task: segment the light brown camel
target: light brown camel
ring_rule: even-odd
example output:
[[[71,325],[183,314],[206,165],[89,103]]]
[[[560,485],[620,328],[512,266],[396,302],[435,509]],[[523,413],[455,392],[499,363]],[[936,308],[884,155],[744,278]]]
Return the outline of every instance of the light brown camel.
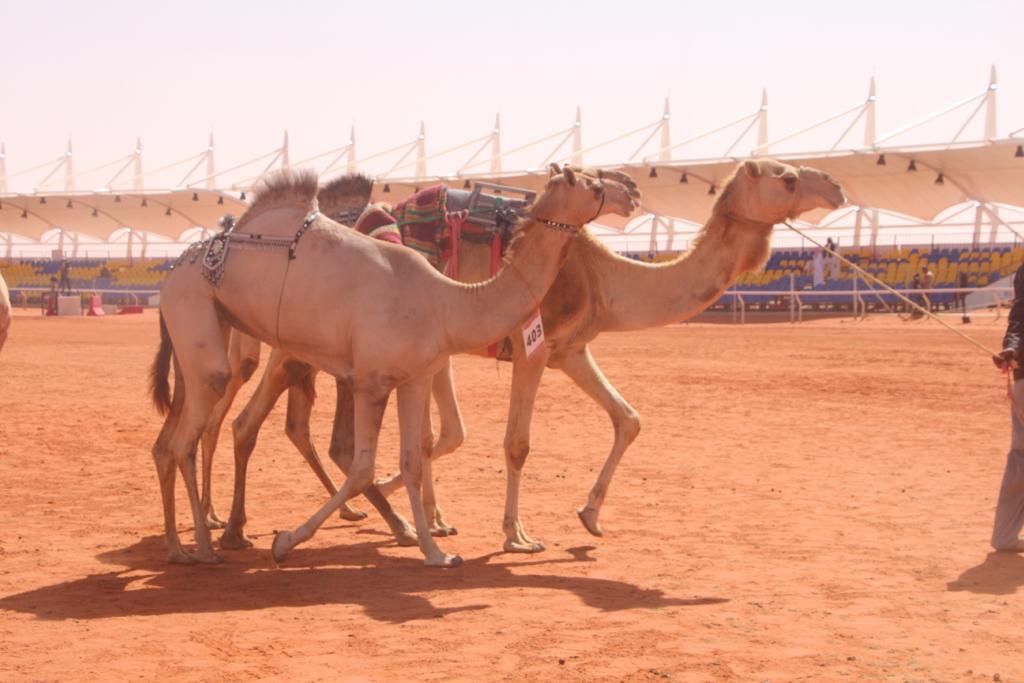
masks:
[[[624,453],[640,431],[639,416],[602,373],[587,346],[600,332],[642,329],[686,320],[707,308],[743,273],[760,267],[769,255],[772,226],[816,208],[834,209],[846,202],[840,186],[823,172],[766,159],[741,163],[726,183],[690,252],[674,260],[654,265],[617,256],[586,232],[573,242],[566,263],[541,305],[546,342],[543,350],[526,359],[519,334],[510,335],[514,345],[512,389],[504,446],[507,466],[507,489],[503,527],[507,552],[540,552],[545,546],[527,535],[520,519],[518,502],[522,470],[530,448],[529,430],[535,398],[545,366],[560,369],[609,414],[614,430],[614,442],[586,503],[577,513],[589,533],[602,536],[598,517],[614,473]],[[389,495],[396,487],[395,479],[377,484],[382,492]],[[344,427],[350,420],[336,419],[336,427]],[[335,434],[334,439],[345,443],[349,437]]]
[[[428,565],[451,566],[461,559],[444,554],[430,535],[421,497],[423,421],[431,378],[451,354],[485,346],[531,315],[555,277],[571,241],[584,224],[603,210],[629,216],[635,208],[634,194],[618,182],[587,179],[557,168],[524,223],[521,237],[500,273],[483,285],[461,285],[442,276],[411,250],[370,239],[319,215],[316,209],[316,177],[312,174],[283,174],[268,182],[236,227],[230,242],[255,248],[233,248],[226,252],[228,267],[202,272],[207,261],[217,265],[213,248],[198,265],[185,258],[164,284],[161,303],[161,343],[153,367],[153,398],[168,416],[153,449],[164,502],[165,529],[171,562],[218,562],[201,508],[195,473],[196,446],[213,409],[231,379],[225,346],[232,326],[337,377],[351,378],[354,394],[354,449],[346,480],[337,494],[298,530],[277,534],[271,550],[277,560],[310,536],[343,502],[372,485],[379,424],[392,389],[397,391],[400,426],[401,465],[421,551]],[[184,552],[177,535],[174,512],[175,464],[182,471],[192,508],[198,552],[193,556]],[[173,356],[177,380],[171,398],[168,374]],[[290,246],[286,252],[271,247],[275,240]]]
[[[253,545],[245,534],[245,481],[248,461],[254,449],[259,430],[282,392],[289,391],[285,431],[325,487],[333,494],[330,478],[324,470],[310,437],[309,419],[312,409],[314,368],[306,366],[308,373],[302,373],[300,361],[276,348],[271,354],[262,379],[249,402],[232,424],[235,446],[235,466],[234,493],[231,515],[219,542],[223,548],[244,548]],[[466,435],[448,360],[432,380],[432,392],[441,418],[440,433],[435,440],[427,418],[424,447],[432,458],[452,452],[460,446]],[[233,379],[215,414],[215,421],[204,434],[204,467],[208,480],[209,466],[221,422],[234,395],[259,363],[259,341],[233,331],[229,357]],[[329,216],[336,210],[351,216],[352,208],[367,205],[372,188],[370,179],[357,175],[342,177],[328,185],[319,195],[322,209]],[[349,380],[340,378],[336,382],[337,397],[334,434],[344,439],[332,438],[329,454],[343,471],[352,458],[352,389]],[[467,240],[460,243],[458,280],[471,283],[483,282],[491,276],[492,254],[489,240],[484,244]],[[399,545],[416,545],[416,536],[374,485],[363,492],[388,523]],[[437,505],[431,476],[423,479],[423,499],[432,534],[439,537],[454,534],[458,531],[446,523]],[[622,184],[635,196],[639,196],[635,182],[625,173],[605,172],[602,177]],[[365,513],[342,507],[342,516],[351,520],[365,519]],[[600,180],[597,175],[574,169],[576,173]],[[224,525],[217,518],[210,525]],[[461,192],[449,190],[449,196]],[[204,497],[208,490],[204,480]]]
[[[12,320],[12,309],[7,286],[1,274],[0,275],[0,352],[6,341]]]

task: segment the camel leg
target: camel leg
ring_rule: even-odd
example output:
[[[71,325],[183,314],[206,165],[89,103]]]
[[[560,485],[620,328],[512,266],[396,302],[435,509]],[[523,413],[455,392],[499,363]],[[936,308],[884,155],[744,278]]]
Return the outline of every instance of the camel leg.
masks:
[[[285,432],[292,444],[297,448],[329,494],[333,496],[338,489],[324,469],[322,462],[312,442],[310,430],[311,414],[315,399],[315,379],[317,371],[313,370],[297,384],[290,385],[288,391],[287,414]],[[341,506],[339,513],[341,518],[350,521],[361,521],[367,517],[367,513],[351,508],[347,502]]]
[[[439,412],[440,420],[440,435],[433,445],[431,453],[431,460],[455,451],[461,446],[466,437],[466,430],[456,396],[450,357],[443,367],[434,376],[432,383],[432,393]]]
[[[596,536],[603,536],[598,520],[601,507],[615,471],[625,451],[636,438],[640,430],[639,415],[622,397],[603,374],[590,353],[589,348],[585,347],[580,351],[566,355],[558,366],[566,374],[586,393],[605,409],[611,419],[615,435],[613,446],[591,491],[586,505],[576,512],[587,531]]]
[[[312,537],[323,524],[345,501],[361,492],[372,484],[377,444],[380,427],[390,391],[381,389],[360,390],[354,391],[354,444],[356,455],[348,467],[347,478],[337,493],[308,520],[293,531],[277,532],[272,545],[272,557],[280,562],[292,548]]]
[[[288,356],[275,349],[271,353],[264,373],[252,397],[232,423],[234,442],[235,472],[233,501],[229,521],[219,540],[221,547],[233,549],[252,547],[252,541],[244,534],[244,527],[247,521],[245,510],[245,496],[247,465],[255,446],[260,428],[282,393],[299,378],[303,377],[312,369],[307,364],[287,360]]]
[[[455,394],[450,357],[444,367],[435,374],[432,385],[432,393],[439,412],[441,423],[440,434],[430,451],[429,458],[432,462],[439,457],[455,451],[464,442],[466,435],[465,426]],[[397,474],[376,483],[384,495],[389,496],[401,486],[401,474]],[[435,526],[448,527],[438,511],[435,521]],[[430,481],[429,477],[424,481]]]
[[[354,398],[351,384],[346,380],[336,379],[337,395],[336,410],[329,451],[329,456],[347,477],[351,468],[354,451]],[[405,519],[394,510],[382,492],[376,486],[372,485],[363,490],[363,494],[382,516],[392,532],[398,545],[403,546],[416,546],[418,542],[415,532]]]
[[[530,449],[530,427],[535,399],[544,370],[548,354],[547,350],[543,348],[535,352],[533,358],[526,358],[522,349],[517,346],[514,362],[509,413],[504,444],[507,472],[507,486],[503,530],[506,536],[504,549],[509,552],[535,553],[545,550],[543,543],[534,540],[527,534],[520,520],[518,505],[522,471]]]
[[[462,562],[461,557],[447,555],[440,550],[430,532],[430,527],[421,495],[423,464],[424,415],[429,413],[429,378],[407,382],[398,388],[398,409],[400,425],[400,440],[401,446],[400,465],[414,519],[419,545],[428,566],[456,566]]]
[[[430,525],[431,536],[445,536],[456,535],[458,532],[456,528],[449,525],[444,521],[442,513],[437,504],[431,466],[433,458],[431,453],[434,443],[434,439],[431,421],[429,394],[423,407],[421,447],[422,469],[422,492],[424,512]]]
[[[261,345],[259,341],[237,330],[233,330],[230,337],[228,355],[231,378],[224,395],[215,407],[210,419],[205,428],[201,440],[203,482],[201,503],[209,528],[224,528],[225,523],[215,511],[212,500],[211,489],[212,461],[218,442],[222,424],[239,390],[251,377],[260,363]]]
[[[185,484],[193,514],[197,552],[191,559],[206,563],[222,562],[222,558],[213,551],[210,534],[201,505],[196,476],[196,457],[198,441],[214,407],[223,395],[230,378],[229,366],[224,342],[227,338],[228,328],[220,323],[212,307],[194,306],[188,309],[186,320],[175,320],[171,314],[179,311],[164,311],[168,329],[173,330],[172,337],[177,358],[181,368],[185,396],[181,414],[167,442],[166,450],[180,470]],[[161,476],[162,490],[166,492],[164,477],[170,480],[170,495],[173,496],[173,479],[158,465]],[[169,561],[179,560],[172,545]]]
[[[432,383],[432,394],[437,405],[441,423],[439,436],[430,449],[426,453],[423,472],[424,480],[423,488],[424,500],[431,501],[434,507],[432,513],[426,511],[431,521],[433,534],[445,536],[458,534],[457,529],[446,522],[440,509],[436,504],[432,471],[432,462],[442,456],[455,451],[464,441],[466,432],[460,409],[456,398],[450,357],[443,367],[434,376]],[[428,428],[429,426],[429,400],[427,406]]]
[[[176,378],[173,391],[172,406],[165,419],[164,424],[153,447],[152,451],[160,485],[165,527],[165,536],[168,546],[167,562],[172,563],[187,563],[195,561],[183,548],[177,531],[175,509],[175,481],[176,473],[172,455],[168,449],[168,443],[178,424],[184,400],[180,370],[175,362]]]

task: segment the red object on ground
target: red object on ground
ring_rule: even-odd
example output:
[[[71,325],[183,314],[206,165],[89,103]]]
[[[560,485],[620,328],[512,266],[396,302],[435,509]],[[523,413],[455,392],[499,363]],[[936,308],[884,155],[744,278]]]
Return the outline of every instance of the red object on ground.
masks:
[[[144,310],[142,306],[138,305],[127,305],[122,307],[119,311],[119,315],[132,314],[141,314]]]
[[[100,295],[92,295],[90,303],[86,314],[89,316],[104,316],[105,312],[102,307],[102,299]]]
[[[42,296],[42,304],[43,314],[49,316],[57,316],[57,301],[55,295],[48,293]]]

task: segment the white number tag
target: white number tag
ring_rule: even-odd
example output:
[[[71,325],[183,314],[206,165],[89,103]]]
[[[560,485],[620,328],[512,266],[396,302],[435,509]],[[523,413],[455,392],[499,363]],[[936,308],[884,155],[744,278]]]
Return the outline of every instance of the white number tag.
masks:
[[[527,358],[531,357],[544,343],[544,331],[540,313],[537,310],[528,322],[522,327],[523,340]]]

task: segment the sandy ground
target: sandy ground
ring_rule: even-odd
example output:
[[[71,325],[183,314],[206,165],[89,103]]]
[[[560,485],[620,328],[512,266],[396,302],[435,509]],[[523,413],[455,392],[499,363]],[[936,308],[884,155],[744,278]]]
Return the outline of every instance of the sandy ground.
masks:
[[[849,680],[1023,680],[1024,665],[1024,557],[988,553],[987,538],[1008,440],[1008,410],[1000,378],[983,355],[934,324],[881,321],[762,325],[693,325],[606,336],[593,345],[597,360],[643,418],[643,431],[624,460],[603,512],[604,538],[590,537],[574,517],[611,443],[610,423],[563,375],[549,371],[542,387],[522,500],[526,528],[550,548],[535,557],[500,553],[504,480],[501,444],[511,368],[473,357],[456,359],[456,373],[470,437],[464,448],[435,467],[442,507],[461,533],[440,543],[468,561],[453,571],[425,568],[417,548],[396,548],[377,518],[358,524],[332,522],[276,571],[267,564],[271,529],[295,527],[320,504],[323,491],[284,437],[281,407],[272,414],[250,467],[249,527],[256,549],[226,552],[222,566],[165,566],[158,486],[148,450],[161,424],[145,396],[145,374],[157,342],[155,315],[58,320],[18,314],[0,368],[0,680],[340,680]],[[313,431],[325,451],[334,392],[322,377]],[[213,483],[220,511],[230,506],[231,453],[222,448]],[[385,422],[378,472],[396,466],[397,432],[392,404]],[[985,321],[969,331],[996,346],[1003,326]],[[191,539],[184,497],[179,485],[179,525]]]

